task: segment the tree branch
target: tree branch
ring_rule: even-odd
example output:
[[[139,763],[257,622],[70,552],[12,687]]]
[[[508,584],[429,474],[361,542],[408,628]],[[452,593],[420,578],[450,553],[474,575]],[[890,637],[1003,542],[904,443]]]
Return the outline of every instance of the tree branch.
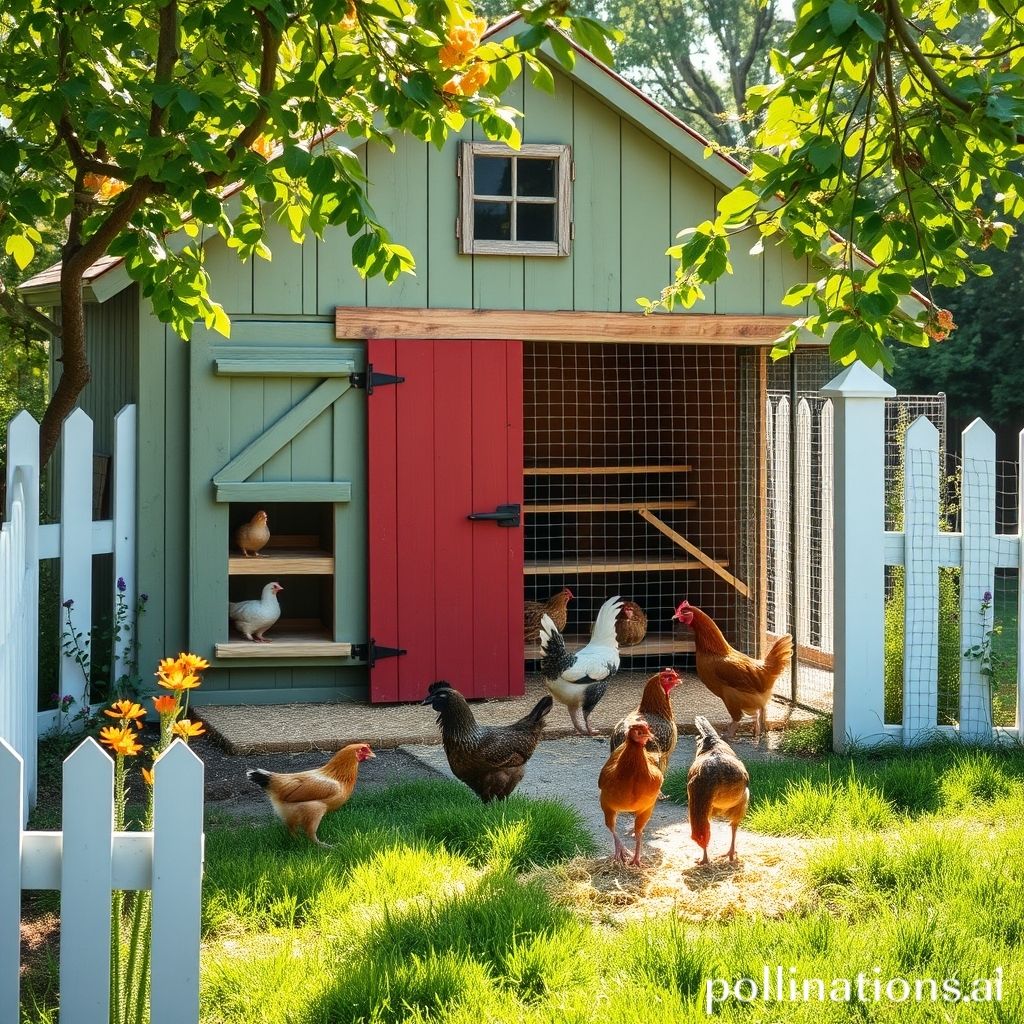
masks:
[[[177,44],[178,34],[178,7],[177,0],[169,0],[160,8],[156,64],[154,76],[154,89],[170,84],[173,78],[174,69],[179,57]],[[151,106],[149,126],[149,135],[153,137],[161,134],[165,108],[158,105],[154,96]]]
[[[66,112],[58,124],[58,137],[66,143],[69,156],[73,165],[79,170],[89,172],[123,181],[130,178],[130,174],[118,165],[97,159],[89,155],[82,145]]]
[[[30,323],[47,333],[56,337],[61,336],[61,329],[58,324],[39,309],[28,303],[15,293],[9,291],[1,278],[0,280],[0,306],[12,319]]]

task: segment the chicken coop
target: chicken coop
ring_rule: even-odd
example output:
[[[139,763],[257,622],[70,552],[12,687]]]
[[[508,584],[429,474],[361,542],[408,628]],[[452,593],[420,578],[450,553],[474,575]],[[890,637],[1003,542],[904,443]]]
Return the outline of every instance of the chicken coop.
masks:
[[[599,604],[614,593],[637,603],[648,617],[644,639],[623,651],[626,667],[686,663],[693,637],[670,616],[682,598],[709,611],[739,647],[760,649],[767,631],[766,418],[769,344],[800,310],[777,302],[789,285],[807,280],[807,267],[770,244],[762,255],[734,252],[734,266],[692,310],[644,316],[635,298],[658,295],[675,270],[666,253],[679,229],[714,216],[717,199],[742,179],[743,169],[725,155],[704,156],[704,139],[583,51],[569,72],[547,55],[556,84],[552,95],[518,78],[505,99],[524,113],[523,146],[516,151],[484,141],[468,126],[439,149],[396,135],[394,148],[337,133],[319,145],[347,145],[359,155],[376,215],[417,258],[416,272],[393,284],[360,278],[351,266],[351,239],[341,227],[294,245],[284,224],[271,225],[272,260],[241,264],[216,234],[203,245],[213,295],[231,315],[230,340],[197,326],[188,345],[157,320],[118,259],[105,258],[86,273],[92,381],[81,402],[96,421],[113,414],[112,396],[139,403],[138,590],[150,596],[139,630],[143,666],[170,652],[192,650],[212,662],[197,699],[216,703],[271,703],[366,698],[380,702],[420,700],[430,681],[443,678],[475,698],[519,694],[537,649],[523,637],[523,605],[570,588],[566,634],[585,639]],[[280,583],[280,617],[259,644],[232,626],[230,603],[257,599],[270,581]],[[233,546],[234,531],[261,510],[269,517],[270,541],[252,558]],[[29,281],[24,292],[41,306],[57,294],[55,270]],[[514,18],[492,31],[514,32]]]

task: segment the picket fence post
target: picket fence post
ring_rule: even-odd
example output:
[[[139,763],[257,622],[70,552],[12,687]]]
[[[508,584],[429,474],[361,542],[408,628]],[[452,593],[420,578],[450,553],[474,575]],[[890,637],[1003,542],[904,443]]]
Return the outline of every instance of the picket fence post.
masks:
[[[811,413],[810,405],[806,399],[800,399],[791,428],[796,430],[796,465],[790,469],[795,475],[795,485],[796,547],[795,555],[796,577],[792,584],[796,589],[796,620],[793,639],[798,647],[810,647],[811,607]]]
[[[820,393],[833,400],[835,445],[834,522],[835,537],[834,568],[835,575],[834,744],[836,751],[844,751],[851,743],[878,742],[884,738],[884,477],[885,399],[895,394],[895,389],[858,360],[827,384]]]
[[[834,649],[834,598],[833,587],[834,565],[834,516],[833,501],[834,479],[834,452],[833,403],[828,399],[823,405],[820,415],[820,449],[821,453],[820,474],[821,538],[821,574],[819,594],[820,610],[820,646],[822,650],[831,654]]]
[[[91,737],[85,739],[64,762],[62,806],[63,852],[61,863],[61,926],[59,967],[61,1002],[61,1024],[99,1024],[109,1019],[110,993],[112,858],[114,817],[113,806],[114,762]]]
[[[939,431],[927,417],[919,416],[906,432],[904,446],[904,595],[903,744],[907,746],[934,733],[938,723],[938,695],[939,559],[938,555],[939,523]]]
[[[203,762],[183,741],[177,739],[156,761],[154,771],[154,823],[151,970],[151,1024],[199,1024],[199,981],[201,894],[203,859]]]
[[[135,536],[137,480],[137,406],[127,405],[121,409],[115,418],[115,434],[112,511],[113,527],[114,585],[112,606],[115,616],[119,597],[125,602],[129,616],[127,627],[131,631],[135,618],[137,599]],[[128,673],[128,665],[125,657],[129,636],[113,636],[112,682],[116,682]],[[118,588],[118,581],[124,581],[125,590],[121,593]]]
[[[74,601],[71,613],[74,630],[83,634],[79,642],[83,647],[89,638],[89,630],[92,623],[92,571],[93,543],[92,530],[93,460],[93,424],[88,415],[79,407],[63,422],[61,436],[60,602]],[[84,674],[73,652],[63,652],[60,665],[59,697],[73,696],[72,715],[81,710],[88,700],[88,688]],[[61,624],[63,629],[66,614],[61,610]]]
[[[790,466],[790,432],[792,428],[792,418],[789,399],[784,396],[777,404],[774,426],[775,431],[773,493],[775,514],[774,563],[774,618],[776,633],[781,634],[786,632],[789,619],[789,588],[794,581],[790,581],[790,475],[794,468]]]
[[[23,763],[19,753],[0,736],[0,1020],[10,1022],[19,1021],[21,887],[21,858],[23,815]]]
[[[993,613],[991,595],[986,611],[981,610],[984,595],[994,591],[994,567],[996,491],[995,478],[996,444],[994,431],[980,419],[975,419],[962,433],[962,467],[961,498],[962,550],[960,595],[961,611],[961,652],[983,643],[986,631],[992,628]],[[962,656],[959,719],[960,737],[966,741],[990,742],[992,737],[992,709],[990,680],[984,673],[981,659]]]

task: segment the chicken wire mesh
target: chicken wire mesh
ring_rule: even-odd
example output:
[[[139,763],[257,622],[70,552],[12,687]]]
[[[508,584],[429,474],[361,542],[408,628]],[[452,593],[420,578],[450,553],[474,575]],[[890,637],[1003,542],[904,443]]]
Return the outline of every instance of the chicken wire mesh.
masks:
[[[525,596],[528,601],[545,602],[565,586],[572,591],[565,632],[571,643],[585,642],[600,603],[615,593],[638,604],[648,619],[643,639],[621,650],[624,669],[644,670],[666,664],[685,666],[693,645],[691,632],[671,618],[683,598],[711,613],[731,641],[746,651],[758,649],[761,592],[758,466],[763,463],[758,395],[760,354],[728,347],[536,343],[525,346],[524,388],[525,396]],[[536,644],[527,637],[527,658],[537,656]]]
[[[767,444],[767,629],[770,637],[792,632],[797,642],[798,657],[795,677],[790,673],[777,689],[798,704],[821,711],[831,711],[833,700],[834,610],[833,603],[834,569],[833,555],[834,417],[832,402],[821,397],[819,391],[837,372],[826,351],[809,349],[769,366],[765,421]],[[886,463],[887,495],[891,496],[901,465],[902,440],[909,424],[921,414],[929,418],[939,430],[940,450],[945,450],[946,420],[945,395],[901,395],[886,401]],[[893,529],[891,503],[887,507],[887,529]],[[887,594],[893,585],[887,579]]]

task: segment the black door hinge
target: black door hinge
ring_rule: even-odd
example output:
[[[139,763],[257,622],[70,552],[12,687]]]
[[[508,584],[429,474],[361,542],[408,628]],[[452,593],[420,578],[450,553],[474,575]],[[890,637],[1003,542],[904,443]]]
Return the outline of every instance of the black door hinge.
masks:
[[[366,644],[352,644],[351,657],[355,659],[365,661],[369,668],[373,668],[377,661],[384,658],[395,657],[407,654],[407,649],[387,647],[378,645],[374,639],[370,638]]]
[[[350,381],[353,387],[366,389],[367,395],[371,395],[376,387],[404,383],[405,377],[375,372],[372,363],[368,363],[366,372],[351,374]]]

